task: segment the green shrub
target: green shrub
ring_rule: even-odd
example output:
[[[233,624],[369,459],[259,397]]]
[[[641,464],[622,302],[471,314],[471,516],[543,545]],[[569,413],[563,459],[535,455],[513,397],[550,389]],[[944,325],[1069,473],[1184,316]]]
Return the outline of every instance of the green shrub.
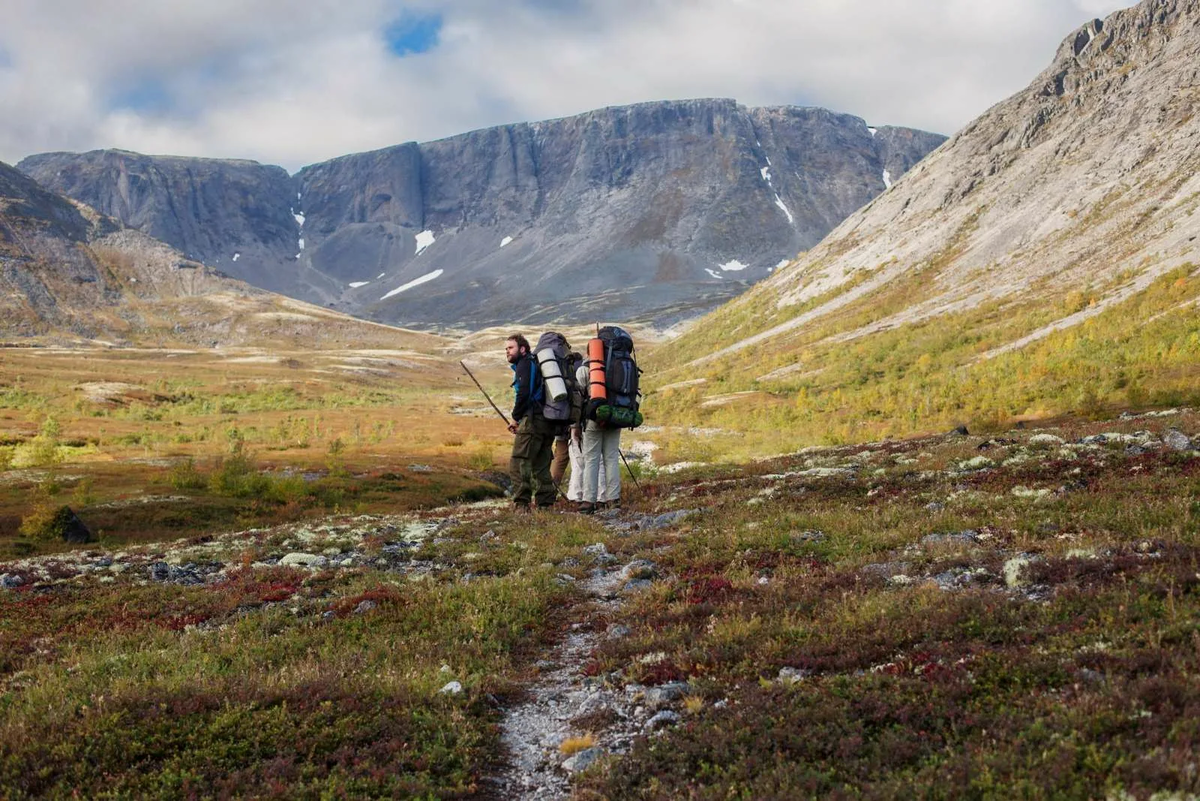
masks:
[[[61,429],[56,419],[49,415],[44,421],[37,436],[31,440],[18,446],[13,454],[12,465],[24,467],[51,467],[58,464],[63,460],[59,450],[60,444],[59,437]]]
[[[349,474],[345,467],[343,457],[346,448],[340,437],[331,441],[327,449],[327,454],[326,465],[330,475],[338,477],[344,477]]]
[[[90,477],[85,477],[78,482],[72,493],[72,500],[77,509],[89,506],[96,502],[96,496],[93,487],[93,479]]]
[[[254,463],[252,456],[246,448],[243,439],[234,438],[229,455],[220,461],[209,479],[209,488],[215,494],[238,498],[263,497],[271,483],[270,478],[259,473]]]
[[[22,519],[19,529],[21,535],[30,539],[45,541],[51,541],[61,539],[66,530],[67,523],[70,518],[70,509],[64,505],[52,503],[49,497],[42,497]]]
[[[197,469],[193,458],[189,457],[184,461],[177,463],[172,467],[169,476],[170,483],[173,488],[181,491],[202,489],[208,484],[208,479]]]
[[[495,467],[495,460],[491,449],[486,446],[480,446],[468,459],[468,464],[471,468],[482,471],[490,470]]]

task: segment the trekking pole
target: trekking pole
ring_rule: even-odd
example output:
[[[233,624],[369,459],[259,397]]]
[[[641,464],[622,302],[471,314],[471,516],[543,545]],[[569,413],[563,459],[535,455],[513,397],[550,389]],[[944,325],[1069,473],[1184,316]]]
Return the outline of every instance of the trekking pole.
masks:
[[[634,483],[636,488],[640,490],[640,486],[632,469],[623,452],[618,447],[618,452],[628,471],[630,476]]]
[[[496,412],[502,419],[507,426],[512,425],[505,414],[498,408],[467,366],[460,359],[460,364]]]

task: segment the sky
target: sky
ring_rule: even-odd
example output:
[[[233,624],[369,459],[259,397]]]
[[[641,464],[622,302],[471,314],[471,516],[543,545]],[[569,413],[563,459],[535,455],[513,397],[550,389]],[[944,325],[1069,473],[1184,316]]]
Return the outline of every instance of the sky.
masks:
[[[689,0],[96,0],[0,0],[0,160],[11,164],[34,152],[120,148],[144,153],[251,159],[296,170],[308,163],[410,141],[427,141],[490,126],[567,116],[606,106],[667,99],[731,97],[746,106],[816,105],[862,117],[871,125],[902,125],[951,134],[994,104],[1021,89],[1051,62],[1058,44],[1080,25],[1132,4],[1131,0]]]

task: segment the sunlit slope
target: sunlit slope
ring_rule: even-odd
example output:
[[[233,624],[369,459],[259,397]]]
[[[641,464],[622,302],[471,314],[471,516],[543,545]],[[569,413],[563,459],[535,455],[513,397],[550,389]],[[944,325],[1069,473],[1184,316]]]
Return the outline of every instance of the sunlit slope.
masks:
[[[1172,402],[1191,392],[1200,357],[1194,304],[1200,296],[1196,270],[1200,198],[1200,122],[1194,117],[1200,84],[1195,66],[1200,48],[1200,3],[1154,0],[1088,24],[1063,41],[1052,63],[1027,89],[989,110],[915,167],[894,187],[845,221],[816,247],[747,294],[712,314],[648,359],[660,414],[806,441],[877,436],[970,421],[984,422],[1112,405]]]

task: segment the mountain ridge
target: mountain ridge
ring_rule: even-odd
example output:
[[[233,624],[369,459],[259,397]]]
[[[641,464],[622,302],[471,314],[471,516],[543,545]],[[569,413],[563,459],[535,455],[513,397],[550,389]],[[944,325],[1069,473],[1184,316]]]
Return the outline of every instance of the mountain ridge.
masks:
[[[957,287],[942,279],[939,293],[924,301],[919,311],[874,324],[886,326],[971,306],[1065,267],[1062,258],[1046,258],[1046,269],[1014,271],[1005,266],[1030,266],[1020,249],[1043,242],[1045,235],[1068,230],[1079,214],[1119,188],[1113,183],[1136,166],[1118,152],[1126,145],[1141,147],[1145,129],[1135,129],[1132,144],[1119,136],[1105,152],[1091,158],[1083,175],[1066,156],[1082,147],[1088,132],[1078,130],[1089,123],[1067,120],[1072,129],[1056,138],[1051,136],[1067,105],[1076,110],[1089,103],[1103,102],[1110,91],[1124,91],[1137,70],[1125,60],[1123,34],[1161,30],[1182,7],[1194,10],[1194,5],[1160,1],[1111,14],[1108,22],[1093,20],[1070,34],[1060,46],[1052,63],[1023,91],[998,104],[950,138],[947,143],[890,190],[851,215],[819,245],[762,286],[776,312],[800,306],[844,285],[851,277],[875,272],[866,280],[812,309],[704,357],[710,360],[785,334],[886,286],[888,282],[918,266],[936,261],[940,251],[956,247]],[[1179,252],[1073,322],[1093,316],[1194,255],[1194,248],[1178,248]],[[1040,203],[1048,176],[1063,175],[1060,196],[1050,210]],[[1123,59],[1115,75],[1097,75],[1093,61]],[[1063,280],[1086,280],[1089,271],[1076,264],[1074,274]],[[1094,96],[1085,91],[1102,78],[1106,82]],[[1106,224],[1111,229],[1122,221],[1109,219]],[[1017,157],[1028,151],[1034,161]],[[1005,177],[1011,182],[995,187]]]
[[[1101,414],[1153,401],[1166,406],[1187,401],[1200,368],[1200,328],[1193,311],[1200,302],[1200,116],[1200,4],[1194,0],[1144,0],[1139,5],[1087,23],[1070,33],[1029,86],[985,112],[793,262],[730,303],[695,322],[649,359],[649,387],[661,387],[654,402],[668,418],[692,425],[740,430],[750,414],[755,437],[786,435],[795,446],[933,431],[969,423],[997,429],[1007,422],[1065,414]],[[737,405],[720,406],[737,392]]]
[[[20,171],[0,162],[0,289],[3,335],[23,340],[201,345],[208,347],[257,343],[364,341],[387,344],[426,336],[347,316],[257,289],[183,255],[166,244],[83,205],[48,190]]]
[[[154,158],[110,151],[30,156],[19,166],[48,185],[159,236],[193,256],[253,283],[380,321],[477,328],[508,321],[545,322],[572,316],[614,316],[671,323],[731,297],[822,237],[830,228],[945,139],[939,135],[888,126],[869,128],[861,118],[822,109],[793,107],[748,108],[729,98],[620,105],[562,118],[487,128],[424,143],[409,142],[306,166],[285,182],[283,168],[213,159]],[[514,274],[531,276],[544,303],[509,285]],[[253,225],[232,218],[231,207],[256,220]],[[213,220],[210,226],[179,222],[189,217]],[[127,186],[142,194],[132,209]]]

